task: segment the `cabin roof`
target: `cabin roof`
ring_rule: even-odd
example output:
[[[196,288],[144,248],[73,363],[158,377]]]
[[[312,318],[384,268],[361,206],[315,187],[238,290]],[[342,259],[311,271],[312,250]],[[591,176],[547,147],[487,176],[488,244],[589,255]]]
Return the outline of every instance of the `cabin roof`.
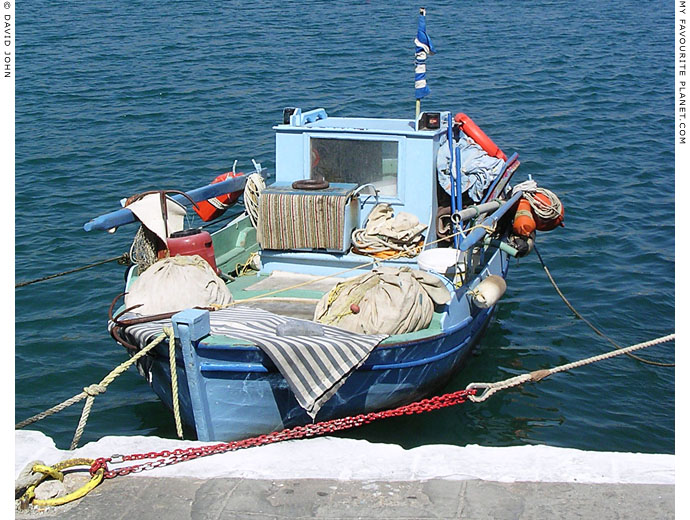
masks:
[[[298,132],[340,132],[370,134],[380,134],[403,135],[433,138],[437,133],[445,132],[444,128],[433,130],[417,130],[414,119],[408,119],[367,118],[363,117],[332,117],[327,115],[323,109],[318,109],[304,114],[300,112],[290,117],[290,123],[277,125],[273,128],[277,131]]]

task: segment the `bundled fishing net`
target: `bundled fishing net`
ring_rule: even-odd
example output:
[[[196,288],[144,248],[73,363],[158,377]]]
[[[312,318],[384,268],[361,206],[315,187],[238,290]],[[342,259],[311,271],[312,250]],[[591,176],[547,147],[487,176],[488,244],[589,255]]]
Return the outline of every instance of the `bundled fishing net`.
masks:
[[[361,334],[401,334],[423,329],[429,326],[432,319],[435,304],[442,305],[448,302],[451,296],[442,281],[434,275],[407,267],[396,268],[379,267],[366,274],[339,283],[318,302],[314,316],[314,321],[338,327]]]
[[[125,307],[142,305],[132,311],[144,315],[152,315],[173,312],[195,307],[209,307],[213,305],[226,305],[233,301],[232,295],[223,281],[217,275],[207,261],[198,255],[188,256],[178,256],[161,259],[153,264],[134,281],[125,297]]]
[[[395,216],[392,207],[388,204],[383,203],[375,206],[369,215],[364,228],[356,229],[352,234],[352,239],[355,252],[383,258],[387,258],[395,255],[408,256],[412,257],[417,255],[424,241],[422,233],[427,227],[419,222],[418,218],[414,215],[406,212],[400,212]]]

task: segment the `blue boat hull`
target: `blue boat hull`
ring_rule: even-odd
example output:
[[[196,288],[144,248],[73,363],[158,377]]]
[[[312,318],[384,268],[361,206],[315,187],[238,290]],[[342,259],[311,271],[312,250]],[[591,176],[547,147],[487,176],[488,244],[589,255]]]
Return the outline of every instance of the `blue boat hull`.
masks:
[[[239,439],[314,422],[298,403],[288,384],[267,355],[253,345],[223,345],[206,341],[195,342],[184,356],[181,351],[176,358],[182,421],[194,429],[200,441],[227,441]],[[413,341],[380,345],[374,349],[364,364],[358,368],[322,407],[316,417],[316,422],[399,406],[430,395],[441,388],[459,370],[488,324],[496,307],[479,310],[470,304],[463,289],[454,300],[441,334]],[[169,360],[167,356],[167,345],[160,344],[154,358],[147,359],[140,367],[153,389],[168,407],[172,408]],[[490,274],[507,275],[508,256],[496,250],[476,282]]]

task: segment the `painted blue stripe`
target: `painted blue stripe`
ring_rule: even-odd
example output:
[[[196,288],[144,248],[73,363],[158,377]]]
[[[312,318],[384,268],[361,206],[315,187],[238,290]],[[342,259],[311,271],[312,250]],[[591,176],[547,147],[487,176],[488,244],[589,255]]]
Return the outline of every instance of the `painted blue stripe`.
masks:
[[[246,363],[230,362],[225,364],[209,363],[200,363],[200,369],[202,373],[221,372],[230,372],[235,373],[239,372],[248,373],[269,373],[268,369],[262,365],[257,363]]]
[[[481,202],[482,203],[488,202],[500,194],[494,194],[493,192],[498,184],[502,180],[509,168],[511,168],[516,160],[518,159],[518,154],[514,153],[503,166],[503,167],[494,181],[493,181],[488,190],[486,190],[485,194]],[[514,171],[509,173],[512,177]]]
[[[432,363],[443,359],[455,353],[466,346],[472,338],[472,336],[468,336],[465,340],[455,347],[442,353],[436,355],[421,359],[407,362],[376,365],[367,365],[365,364],[359,369],[364,370],[377,371],[386,370],[411,368]]]

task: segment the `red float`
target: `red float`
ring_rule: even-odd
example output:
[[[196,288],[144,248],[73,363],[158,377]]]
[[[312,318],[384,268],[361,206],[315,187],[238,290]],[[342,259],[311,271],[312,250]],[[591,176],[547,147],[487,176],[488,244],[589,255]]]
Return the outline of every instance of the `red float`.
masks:
[[[228,208],[234,204],[242,193],[242,190],[225,194],[203,201],[199,201],[194,209],[201,219],[207,222],[215,219],[221,216]],[[227,172],[216,177],[211,184],[222,182],[230,178],[244,175],[240,173]]]
[[[455,123],[459,125],[464,133],[471,138],[483,149],[491,156],[499,158],[506,161],[507,157],[500,149],[473,121],[470,117],[463,113],[457,113],[454,118]]]

